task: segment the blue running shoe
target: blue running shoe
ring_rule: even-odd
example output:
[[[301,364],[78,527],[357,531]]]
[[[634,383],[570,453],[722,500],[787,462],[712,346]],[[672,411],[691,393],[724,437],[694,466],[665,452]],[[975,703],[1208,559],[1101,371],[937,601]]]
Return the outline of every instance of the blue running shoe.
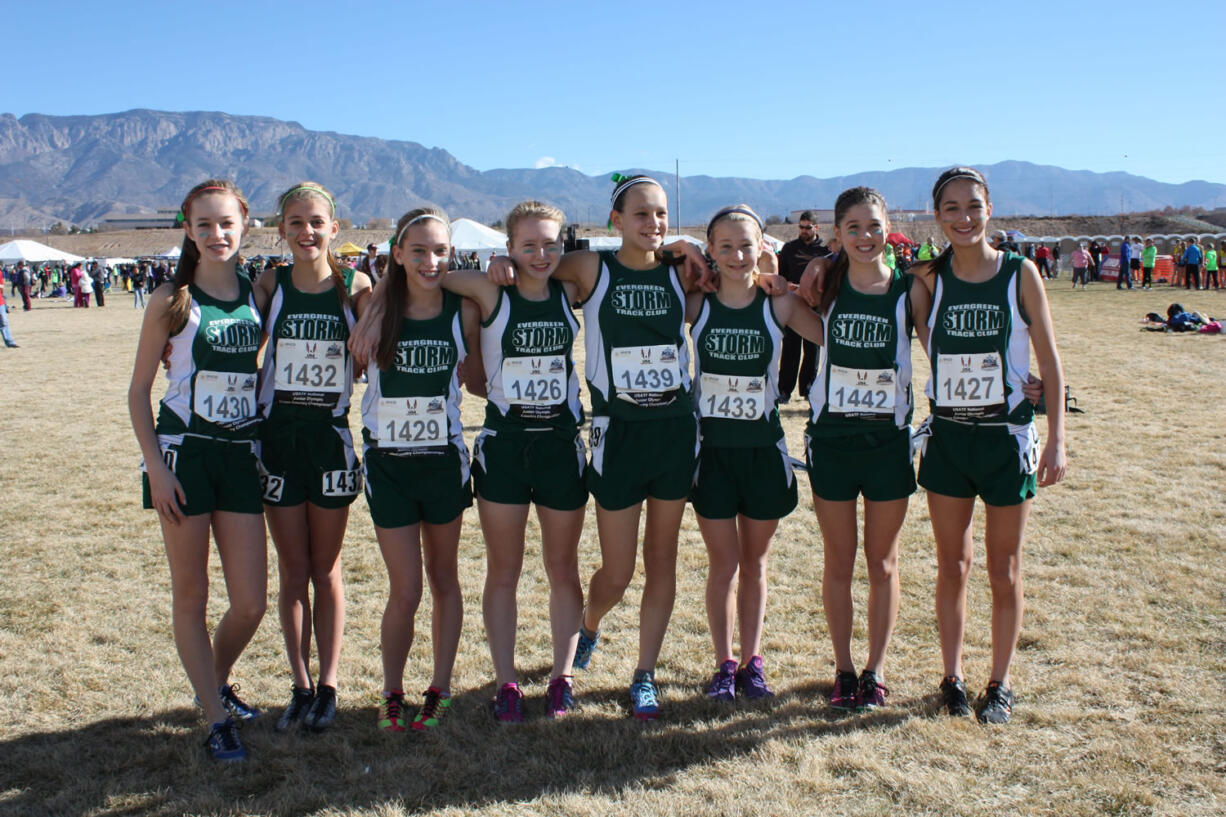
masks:
[[[578,669],[586,669],[597,646],[599,638],[599,632],[591,633],[581,626],[579,632],[579,637],[574,658],[572,662],[572,667]]]
[[[635,671],[630,689],[631,707],[631,715],[638,720],[653,720],[659,718],[659,695],[654,679],[654,673],[650,670],[641,669]]]
[[[213,759],[220,762],[233,763],[246,761],[248,754],[240,739],[236,725],[232,718],[227,718],[225,721],[213,724],[205,745]]]
[[[250,706],[241,700],[237,694],[239,686],[235,685],[222,685],[219,689],[219,693],[222,703],[233,719],[244,722],[255,721],[261,717],[261,712],[258,708]]]

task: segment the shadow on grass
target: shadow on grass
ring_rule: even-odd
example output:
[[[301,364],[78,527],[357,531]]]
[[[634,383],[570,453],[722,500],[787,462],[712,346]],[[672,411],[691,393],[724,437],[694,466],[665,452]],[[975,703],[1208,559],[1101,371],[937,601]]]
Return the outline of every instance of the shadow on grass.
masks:
[[[252,758],[245,764],[224,767],[206,758],[199,712],[185,707],[147,718],[109,718],[69,732],[37,733],[0,741],[0,814],[91,815],[297,813],[327,809],[373,809],[390,805],[410,811],[521,802],[545,795],[590,794],[616,795],[630,788],[665,788],[675,774],[690,767],[744,757],[769,740],[835,736],[857,730],[890,728],[927,711],[924,700],[863,715],[836,713],[824,701],[829,685],[814,684],[788,689],[766,704],[730,706],[710,703],[688,688],[664,686],[664,719],[644,725],[620,715],[625,689],[583,690],[581,701],[587,708],[559,721],[545,720],[539,694],[528,700],[525,725],[513,727],[499,726],[488,716],[492,685],[454,696],[451,715],[435,734],[384,735],[374,730],[375,702],[343,701],[336,725],[325,734],[277,734],[272,728],[276,709],[242,731]]]

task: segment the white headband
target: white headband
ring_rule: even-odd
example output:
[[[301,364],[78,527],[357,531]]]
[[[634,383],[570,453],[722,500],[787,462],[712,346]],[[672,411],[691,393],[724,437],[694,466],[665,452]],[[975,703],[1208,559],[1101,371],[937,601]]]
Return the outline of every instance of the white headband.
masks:
[[[660,187],[660,183],[650,177],[636,177],[624,181],[617,186],[614,190],[611,197],[611,203],[615,204],[620,195],[631,187],[643,183],[650,183]]]
[[[411,226],[424,220],[431,219],[438,221],[447,227],[448,232],[450,237],[450,223],[444,218],[433,213],[424,213],[409,220],[397,234],[393,242],[393,247],[399,244],[406,230]]]

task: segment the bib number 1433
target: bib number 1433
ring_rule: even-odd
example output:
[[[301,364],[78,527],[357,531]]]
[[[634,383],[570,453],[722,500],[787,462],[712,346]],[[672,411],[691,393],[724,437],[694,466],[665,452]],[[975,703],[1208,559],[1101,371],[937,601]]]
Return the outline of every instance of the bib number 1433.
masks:
[[[716,418],[738,420],[757,420],[765,415],[764,377],[732,376],[703,373],[700,382],[701,397],[699,401],[700,414],[704,418]]]

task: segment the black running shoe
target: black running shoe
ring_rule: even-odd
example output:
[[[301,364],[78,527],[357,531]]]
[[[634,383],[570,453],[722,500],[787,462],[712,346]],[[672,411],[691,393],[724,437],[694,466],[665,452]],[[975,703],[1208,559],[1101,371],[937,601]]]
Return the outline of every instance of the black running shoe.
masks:
[[[337,712],[337,692],[335,687],[320,684],[317,688],[314,700],[311,705],[303,720],[304,728],[320,733],[334,724]]]
[[[970,715],[970,709],[968,703],[965,684],[962,679],[956,676],[951,675],[945,677],[939,686],[943,697],[943,705],[948,715],[955,717],[966,717]]]
[[[302,688],[295,685],[292,689],[292,696],[291,701],[275,724],[276,731],[285,732],[301,725],[315,698],[314,692],[308,688]]]
[[[1004,724],[1010,721],[1014,700],[1013,690],[1005,687],[998,681],[991,681],[985,690],[981,698],[981,704],[978,716],[980,722],[986,724]]]

